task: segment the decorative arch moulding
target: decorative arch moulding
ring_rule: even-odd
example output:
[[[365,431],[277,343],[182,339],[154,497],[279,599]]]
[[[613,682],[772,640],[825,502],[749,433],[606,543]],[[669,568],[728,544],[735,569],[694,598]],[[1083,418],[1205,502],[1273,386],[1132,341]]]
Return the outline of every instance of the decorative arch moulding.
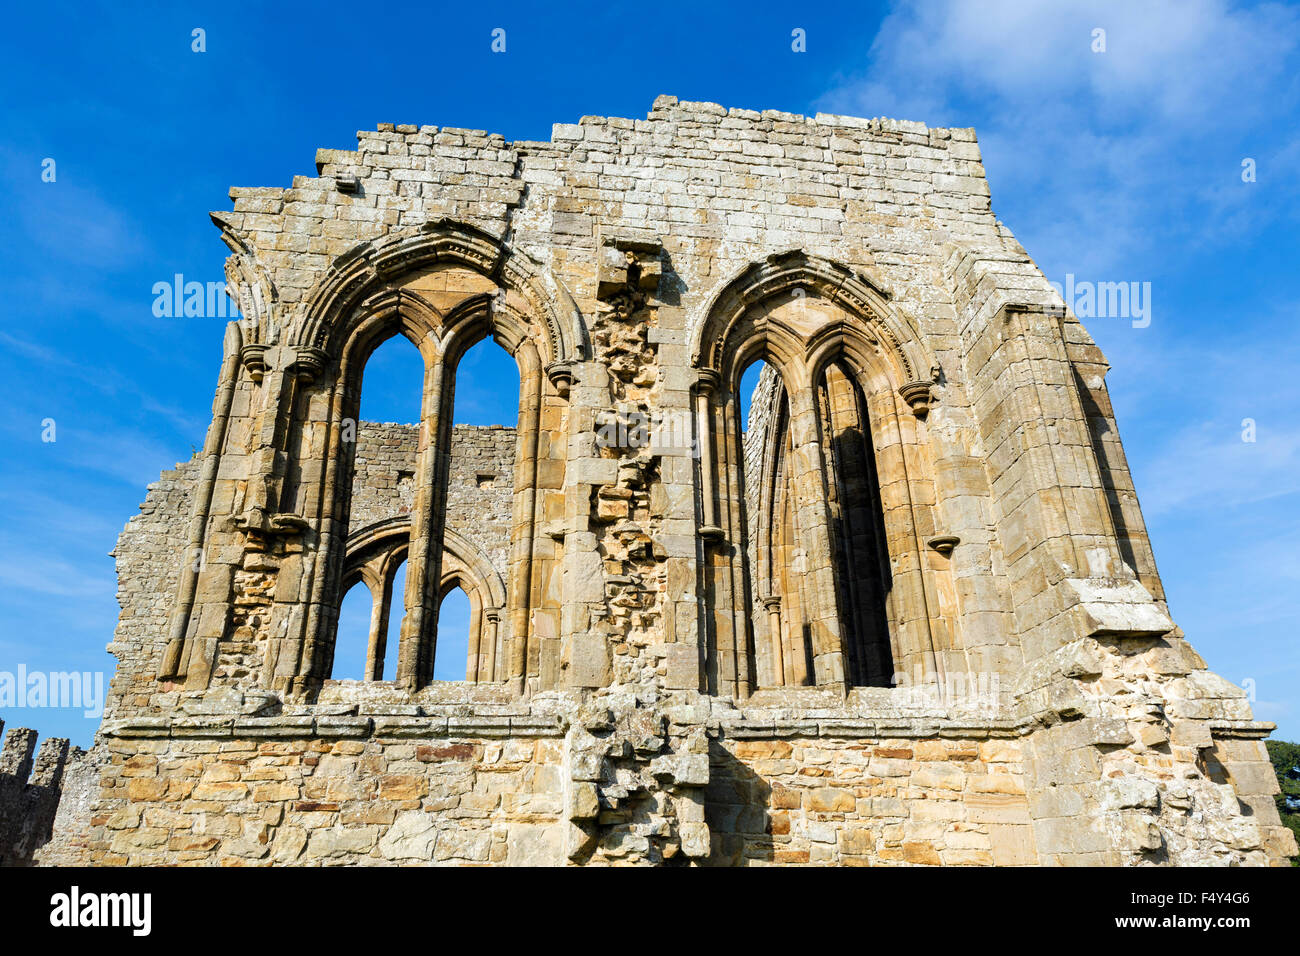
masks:
[[[755,334],[765,334],[779,327],[787,340],[801,348],[805,362],[818,368],[833,356],[847,350],[857,350],[863,360],[870,360],[865,351],[874,351],[885,358],[891,383],[919,419],[926,417],[935,400],[933,386],[941,378],[940,365],[911,318],[891,303],[892,294],[879,282],[840,263],[799,250],[789,250],[744,267],[709,301],[692,343],[692,361],[698,372],[707,370],[721,378],[725,376],[724,362],[742,321],[752,319]],[[758,307],[785,293],[802,290],[816,294],[819,298],[837,305],[857,321],[845,320],[829,322],[811,333],[801,333],[765,317],[751,318]],[[701,390],[711,387],[701,376],[694,385]]]
[[[560,280],[526,254],[499,241],[470,225],[441,219],[413,233],[395,234],[363,243],[338,258],[318,284],[306,295],[299,322],[290,337],[290,343],[309,345],[332,353],[337,347],[334,331],[370,295],[389,290],[406,275],[438,263],[462,266],[497,283],[504,291],[518,294],[528,306],[530,318],[544,325],[547,333],[544,344],[547,362],[580,362],[588,353],[585,328],[571,294]]]

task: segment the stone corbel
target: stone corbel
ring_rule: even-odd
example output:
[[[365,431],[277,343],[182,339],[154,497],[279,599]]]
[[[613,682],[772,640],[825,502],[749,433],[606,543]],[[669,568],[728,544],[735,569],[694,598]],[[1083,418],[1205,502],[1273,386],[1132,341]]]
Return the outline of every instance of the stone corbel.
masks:
[[[928,539],[926,543],[931,549],[944,556],[950,556],[957,544],[960,544],[960,537],[953,535],[938,535]]]
[[[905,384],[898,389],[899,393],[908,404],[915,416],[919,419],[923,419],[927,416],[932,404],[932,381],[914,381]]]
[[[603,236],[598,254],[597,298],[624,317],[637,311],[657,288],[662,275],[661,244],[657,239]]]
[[[268,367],[267,360],[268,345],[260,343],[244,345],[240,352],[240,363],[251,379],[257,383],[261,382]]]
[[[562,360],[553,362],[546,366],[545,370],[547,377],[561,397],[568,398],[572,385],[575,380],[574,362]]]

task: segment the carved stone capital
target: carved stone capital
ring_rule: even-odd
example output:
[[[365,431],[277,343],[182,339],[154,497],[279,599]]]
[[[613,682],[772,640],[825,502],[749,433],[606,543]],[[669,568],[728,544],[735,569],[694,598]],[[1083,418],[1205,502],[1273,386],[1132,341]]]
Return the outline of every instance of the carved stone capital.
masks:
[[[721,382],[721,374],[713,369],[706,368],[697,370],[697,380],[692,384],[696,392],[702,395],[710,395],[717,389]]]
[[[310,348],[298,347],[289,367],[289,371],[296,375],[300,382],[309,385],[316,381],[327,367],[328,357],[324,350],[317,348]]]

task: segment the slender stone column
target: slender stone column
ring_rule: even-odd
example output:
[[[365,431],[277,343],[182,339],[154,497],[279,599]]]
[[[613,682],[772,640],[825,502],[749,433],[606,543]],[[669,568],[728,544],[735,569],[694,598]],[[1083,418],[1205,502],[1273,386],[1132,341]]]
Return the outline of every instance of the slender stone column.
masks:
[[[168,626],[168,641],[157,676],[161,681],[185,678],[185,639],[195,598],[210,508],[218,469],[225,442],[227,425],[239,375],[242,334],[239,323],[233,321],[227,324],[224,343],[224,355],[217,398],[214,407],[214,417],[205,441],[203,466],[196,492],[186,551],[183,555],[176,601]]]
[[[511,623],[507,676],[519,696],[525,696],[527,685],[534,547],[541,407],[544,378],[536,348],[530,343],[522,343],[516,356],[521,372],[519,417],[518,422],[514,512],[509,567],[508,604]]]
[[[399,684],[410,690],[417,689],[430,678],[432,661],[436,652],[437,596],[441,562],[441,536],[442,524],[439,505],[445,443],[449,429],[443,421],[443,409],[449,404],[444,393],[448,379],[445,357],[440,354],[426,370],[421,427],[421,444],[412,514],[404,600],[405,614],[402,625],[396,678]]]
[[[474,588],[469,595],[471,608],[468,639],[467,644],[467,656],[464,679],[469,682],[476,682],[480,680],[481,664],[481,651],[483,631],[483,611],[482,602],[478,589]]]
[[[726,563],[731,597],[728,626],[718,642],[718,673],[733,684],[735,696],[745,698],[752,692],[752,681],[749,669],[752,620],[748,562],[745,546],[748,531],[744,526],[743,487],[743,452],[740,437],[739,409],[735,394],[728,390],[721,397],[719,412],[724,440],[719,494],[725,496],[725,516],[721,553]]]
[[[797,523],[788,468],[793,453],[787,421],[778,440],[785,465],[781,467],[773,507],[776,532],[775,563],[769,589],[781,596],[782,644],[785,655],[786,684],[803,687],[810,684],[807,665],[808,651],[803,623],[806,617],[804,609],[807,605],[806,557],[802,559],[803,565],[797,566],[796,545],[801,539]]]
[[[806,572],[812,599],[808,612],[812,642],[815,684],[844,690],[845,686],[844,660],[827,505],[825,467],[821,441],[817,391],[804,374],[789,376],[787,380],[800,383],[790,393],[791,452],[790,461],[791,489],[794,494],[799,526],[806,534],[805,548],[808,564]]]
[[[712,397],[720,378],[717,372],[710,369],[703,369],[698,371],[698,378],[694,386],[694,396],[700,459],[702,522],[699,531],[702,537],[711,540],[720,537],[722,533],[718,523],[715,504],[715,438],[711,424]]]
[[[364,680],[375,681],[382,680],[387,630],[392,589],[392,578],[381,581],[377,579],[368,583],[372,599],[372,609]]]
[[[784,686],[785,680],[783,632],[781,614],[781,597],[773,595],[764,599],[763,603],[768,612],[773,680],[774,686]]]
[[[481,662],[479,675],[476,679],[482,681],[497,681],[497,645],[499,624],[501,613],[499,609],[491,608],[484,612],[485,625],[483,639],[480,643]]]

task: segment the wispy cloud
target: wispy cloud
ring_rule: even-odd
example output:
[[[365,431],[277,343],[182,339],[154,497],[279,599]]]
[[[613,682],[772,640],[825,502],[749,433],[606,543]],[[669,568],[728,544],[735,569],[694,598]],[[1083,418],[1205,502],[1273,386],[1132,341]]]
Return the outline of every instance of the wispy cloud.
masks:
[[[205,424],[176,406],[159,401],[152,390],[144,387],[115,369],[99,364],[88,364],[78,361],[69,354],[0,330],[0,344],[52,372],[58,372],[61,379],[72,378],[106,396],[114,398],[125,396],[137,401],[144,412],[164,418],[182,433],[203,435]]]
[[[1270,128],[1267,119],[1297,98],[1295,60],[1300,38],[1300,11],[1272,3],[1247,8],[1217,0],[1152,0],[1146,3],[1000,0],[978,4],[946,0],[901,5],[883,23],[863,72],[846,75],[818,104],[828,111],[920,119],[934,125],[969,125],[978,114],[981,146],[994,186],[995,207],[1042,261],[1078,272],[1114,269],[1137,249],[1148,248],[1182,220],[1178,214],[1187,198],[1221,191],[1225,201],[1240,184],[1238,156],[1205,148],[1205,141],[1229,151],[1245,133]],[[1272,174],[1281,179],[1294,159],[1284,144],[1252,140],[1250,155],[1272,155]],[[1105,52],[1094,52],[1094,30],[1105,30]],[[1003,183],[1016,183],[1015,193],[997,188]]]
[[[125,266],[139,258],[146,248],[145,232],[119,208],[103,198],[97,190],[86,185],[84,175],[79,181],[66,166],[60,175],[57,158],[22,154],[5,149],[0,155],[0,176],[6,181],[9,194],[10,213],[0,225],[0,235],[14,241],[12,248],[31,247],[51,263],[109,268]],[[55,182],[42,182],[42,161],[47,158],[55,159]]]
[[[0,559],[0,586],[21,590],[26,593],[56,597],[87,599],[101,598],[113,590],[113,576],[110,566],[100,573],[88,572],[77,565],[46,556],[28,553]]]

